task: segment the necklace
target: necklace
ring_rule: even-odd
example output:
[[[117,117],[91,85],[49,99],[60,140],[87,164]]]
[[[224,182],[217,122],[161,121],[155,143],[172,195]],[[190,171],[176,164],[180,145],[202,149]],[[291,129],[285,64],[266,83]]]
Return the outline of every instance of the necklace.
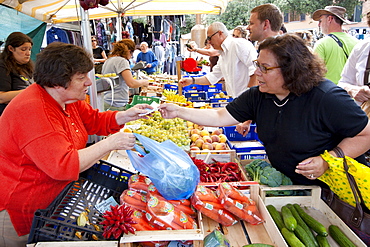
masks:
[[[274,104],[278,107],[282,107],[289,101],[289,97],[283,104],[279,104],[274,101],[276,100],[273,100]]]

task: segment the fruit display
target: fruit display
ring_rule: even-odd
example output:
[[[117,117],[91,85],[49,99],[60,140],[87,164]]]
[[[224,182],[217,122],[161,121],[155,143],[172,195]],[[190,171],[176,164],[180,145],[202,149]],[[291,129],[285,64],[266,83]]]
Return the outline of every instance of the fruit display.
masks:
[[[169,89],[164,89],[162,95],[165,101],[168,102],[177,104],[182,105],[183,105],[187,104],[187,100],[184,95],[181,95],[177,94],[177,90]]]
[[[230,98],[230,96],[225,94],[224,92],[220,92],[216,94],[212,97],[217,98]]]
[[[158,142],[162,142],[166,140],[170,140],[180,147],[188,147],[190,143],[190,139],[188,137],[188,133],[185,121],[179,118],[169,119],[164,119],[158,111],[156,111],[147,119],[141,119],[127,123],[126,128],[133,126],[137,126],[134,128],[129,128],[135,133],[137,133],[152,139]]]
[[[105,74],[95,74],[95,77],[99,78],[108,77],[113,77],[117,76],[116,73],[109,73]]]
[[[190,150],[226,150],[227,148],[226,142],[227,140],[227,136],[222,133],[222,129],[217,129],[215,130],[211,133],[204,129],[204,126],[200,126],[191,122],[187,121],[187,123],[190,139],[191,141]]]

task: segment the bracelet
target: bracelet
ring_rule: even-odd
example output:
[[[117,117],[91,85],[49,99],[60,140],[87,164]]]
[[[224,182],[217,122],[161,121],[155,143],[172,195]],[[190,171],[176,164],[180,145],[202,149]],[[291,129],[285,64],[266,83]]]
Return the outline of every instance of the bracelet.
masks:
[[[195,78],[194,77],[190,77],[192,78],[192,84],[195,84]]]

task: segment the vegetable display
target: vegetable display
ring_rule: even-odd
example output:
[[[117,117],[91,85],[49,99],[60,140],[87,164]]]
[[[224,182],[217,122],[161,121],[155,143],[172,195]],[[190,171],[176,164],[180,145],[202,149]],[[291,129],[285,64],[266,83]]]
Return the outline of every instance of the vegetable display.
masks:
[[[111,206],[111,211],[106,211],[102,216],[106,219],[100,224],[104,225],[103,237],[109,240],[112,236],[116,240],[124,234],[128,234],[129,232],[135,234],[135,229],[130,225],[138,223],[132,220],[132,215],[133,211],[130,207],[125,204],[122,205]]]
[[[248,173],[252,180],[271,187],[277,187],[281,185],[291,185],[293,184],[290,178],[273,168],[271,164],[265,161],[260,159],[256,159],[250,163],[246,165],[245,164],[245,169]]]
[[[242,180],[241,173],[241,172],[237,163],[233,162],[220,162],[213,159],[213,162],[209,164],[205,163],[204,161],[200,159],[196,159],[195,157],[191,157],[194,163],[198,168],[200,172],[200,181],[203,182],[231,182],[240,181]]]
[[[318,221],[311,216],[305,211],[301,207],[299,204],[287,204],[281,207],[281,213],[272,205],[267,205],[266,207],[272,218],[281,232],[287,243],[292,247],[331,247],[327,238],[329,232],[331,237],[337,242],[340,247],[352,247],[356,246],[351,241],[340,229],[338,226],[334,225],[329,226],[328,230]],[[316,237],[314,234],[316,232]]]

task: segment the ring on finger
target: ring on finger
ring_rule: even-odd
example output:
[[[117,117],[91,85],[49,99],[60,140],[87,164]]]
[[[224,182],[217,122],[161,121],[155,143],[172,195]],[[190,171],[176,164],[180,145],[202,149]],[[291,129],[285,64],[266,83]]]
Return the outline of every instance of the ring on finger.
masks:
[[[310,174],[309,177],[310,179],[311,177],[311,179],[315,177],[314,174]]]

